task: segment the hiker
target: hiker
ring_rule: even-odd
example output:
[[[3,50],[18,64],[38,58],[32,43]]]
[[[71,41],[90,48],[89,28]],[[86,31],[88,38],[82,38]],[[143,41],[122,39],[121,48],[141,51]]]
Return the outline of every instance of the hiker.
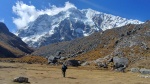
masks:
[[[63,77],[65,77],[65,73],[67,68],[67,65],[63,64],[62,67],[62,71]]]

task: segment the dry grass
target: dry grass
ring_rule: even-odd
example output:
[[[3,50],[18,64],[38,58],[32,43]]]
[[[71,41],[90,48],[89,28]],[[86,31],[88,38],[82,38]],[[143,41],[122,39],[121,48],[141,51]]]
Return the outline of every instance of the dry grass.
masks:
[[[45,64],[47,63],[47,59],[43,57],[39,56],[31,56],[27,55],[29,56],[24,56],[20,58],[0,58],[0,61],[3,62],[13,62],[26,63],[30,63],[31,64],[32,63]]]
[[[1,84],[18,84],[12,82],[13,78],[20,76],[23,76],[28,77],[31,84],[149,84],[150,81],[149,78],[143,78],[139,77],[140,74],[128,72],[126,73],[121,73],[112,71],[96,70],[92,70],[84,67],[84,68],[79,67],[73,68],[75,67],[67,67],[69,68],[67,71],[66,78],[63,78],[61,72],[60,66],[52,66],[35,64],[13,63],[0,63],[1,68],[0,69],[0,80]],[[3,65],[3,69],[2,67]]]
[[[131,67],[144,68],[150,69],[150,58],[146,58],[148,59],[141,60],[130,66]]]

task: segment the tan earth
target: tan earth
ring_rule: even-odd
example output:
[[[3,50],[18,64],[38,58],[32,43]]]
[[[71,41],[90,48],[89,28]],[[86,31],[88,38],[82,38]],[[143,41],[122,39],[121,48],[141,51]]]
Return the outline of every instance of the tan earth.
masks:
[[[67,73],[66,74],[66,78],[63,78],[62,75],[60,66],[54,66],[35,64],[16,63],[4,63],[0,62],[0,84],[20,84],[18,83],[13,82],[13,79],[20,76],[28,77],[29,79],[30,84],[150,84],[150,76],[149,78],[145,78],[141,77],[143,75],[136,73],[128,72],[124,73],[107,70],[94,70],[83,67],[68,67]],[[24,84],[28,84],[26,83],[21,83]]]

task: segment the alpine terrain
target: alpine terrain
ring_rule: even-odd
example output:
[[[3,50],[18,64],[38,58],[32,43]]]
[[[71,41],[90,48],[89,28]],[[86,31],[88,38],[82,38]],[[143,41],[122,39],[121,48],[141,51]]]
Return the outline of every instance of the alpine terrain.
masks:
[[[62,11],[54,15],[50,15],[46,14],[40,15],[39,16],[35,21],[29,23],[25,28],[21,28],[17,31],[16,35],[22,38],[22,40],[28,44],[33,47],[39,47],[53,43],[59,42],[72,40],[76,38],[81,37],[88,36],[95,32],[102,31],[116,27],[118,27],[129,24],[138,24],[143,23],[143,22],[136,20],[128,19],[113,15],[100,12],[90,9],[86,9],[80,10],[75,7],[71,7],[64,11]]]
[[[90,35],[86,37],[79,38],[71,41],[67,41],[56,43],[41,47],[32,53],[33,56],[39,56],[55,58],[60,59],[73,59],[80,60],[81,63],[84,62],[88,64],[96,64],[102,61],[106,62],[105,61],[112,57],[118,56],[119,57],[124,57],[128,58],[130,62],[129,66],[133,65],[134,64],[141,67],[150,68],[149,64],[150,54],[150,21],[148,21],[142,24],[140,24],[134,25],[136,24],[131,24],[124,26],[106,30],[106,31],[101,32],[97,32]]]

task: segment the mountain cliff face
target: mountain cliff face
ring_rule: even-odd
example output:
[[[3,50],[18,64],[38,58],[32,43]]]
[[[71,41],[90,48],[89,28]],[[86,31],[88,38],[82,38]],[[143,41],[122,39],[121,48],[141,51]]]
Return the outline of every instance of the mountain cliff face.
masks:
[[[129,24],[138,24],[143,23],[137,20],[129,20],[125,18],[121,18],[121,17],[103,13],[101,12],[95,11],[91,9],[78,10],[77,8],[71,8],[65,11],[62,11],[55,15],[51,16],[47,15],[48,14],[42,15],[41,15],[34,21],[29,23],[25,28],[19,29],[17,33],[15,34],[22,38],[22,40],[28,44],[33,47],[38,47],[46,45],[53,43],[59,42],[72,40],[76,38],[81,37],[88,36],[95,32],[103,31],[107,29],[112,29],[110,28],[118,27]]]
[[[0,23],[0,57],[17,57],[24,56],[22,55],[28,54],[32,52],[34,51],[26,45],[28,44],[26,44],[18,37],[10,32],[9,31],[5,24],[1,22]]]

